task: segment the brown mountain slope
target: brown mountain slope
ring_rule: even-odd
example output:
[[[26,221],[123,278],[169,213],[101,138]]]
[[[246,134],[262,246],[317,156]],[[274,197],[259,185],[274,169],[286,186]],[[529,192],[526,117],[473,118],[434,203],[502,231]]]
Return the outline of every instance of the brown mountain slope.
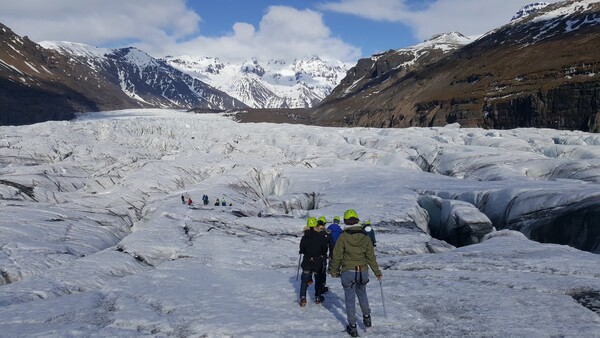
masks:
[[[407,73],[399,72],[382,74],[388,79],[358,92],[325,101],[312,111],[312,116],[317,123],[325,125],[349,125],[386,127],[437,126],[458,122],[464,126],[484,126],[498,128],[531,127],[546,127],[600,131],[600,51],[600,4],[595,3],[580,11],[574,10],[567,15],[549,20],[525,20],[505,26],[470,44],[440,59]],[[578,1],[572,1],[549,6],[549,11],[571,4]],[[484,104],[488,109],[484,114]]]
[[[96,111],[100,109],[139,107],[140,105],[130,99],[121,91],[87,67],[73,62],[68,58],[50,50],[45,49],[25,37],[20,37],[5,26],[0,24],[0,81],[0,124],[26,124],[40,122],[48,120],[63,120],[72,118],[75,111]]]
[[[199,107],[207,109],[220,109],[243,108],[245,104],[202,82],[135,48],[105,49],[68,42],[46,42],[44,48],[25,37],[20,37],[4,26],[0,24],[0,125],[9,124],[27,124],[51,120],[60,120],[73,118],[75,112],[122,109],[143,107],[162,108],[186,108]]]

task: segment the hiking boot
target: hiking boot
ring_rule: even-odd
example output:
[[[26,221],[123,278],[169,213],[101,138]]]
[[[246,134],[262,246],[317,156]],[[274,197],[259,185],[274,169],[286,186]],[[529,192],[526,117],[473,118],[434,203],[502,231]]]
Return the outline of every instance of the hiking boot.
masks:
[[[330,289],[326,286],[324,286],[322,290],[322,293],[327,293],[329,290]]]
[[[307,303],[307,302],[306,298],[302,297],[299,304],[301,308],[302,307],[305,307]]]
[[[354,337],[358,337],[357,325],[349,325],[346,327],[346,331],[350,336]]]
[[[315,303],[318,304],[322,303],[324,300],[325,299],[324,296],[320,295],[322,296],[316,296]]]
[[[307,285],[309,286],[313,284],[313,282],[312,278],[307,281]]]
[[[363,315],[363,322],[365,326],[366,327],[370,327],[372,326],[371,317],[370,315]]]

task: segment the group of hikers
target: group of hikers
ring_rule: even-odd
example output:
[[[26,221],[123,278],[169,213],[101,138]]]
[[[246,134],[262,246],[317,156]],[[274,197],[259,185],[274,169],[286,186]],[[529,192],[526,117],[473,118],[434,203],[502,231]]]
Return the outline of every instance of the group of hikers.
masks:
[[[308,218],[303,237],[300,242],[300,254],[303,255],[301,266],[302,270],[300,292],[300,306],[305,307],[307,303],[306,295],[308,286],[313,284],[313,273],[314,275],[315,303],[319,304],[323,302],[325,298],[323,294],[327,292],[326,279],[328,272],[333,278],[341,277],[341,283],[344,289],[346,312],[348,323],[345,331],[353,337],[358,337],[355,302],[357,296],[363,316],[363,324],[367,327],[371,327],[371,313],[367,296],[366,285],[369,280],[368,268],[370,267],[378,280],[382,279],[382,274],[377,263],[374,250],[376,243],[374,231],[369,221],[361,225],[357,214],[354,209],[349,209],[343,214],[344,230],[340,226],[340,216],[335,216],[332,223],[325,229],[327,221],[323,215],[317,219],[313,217]]]
[[[186,193],[185,196],[183,193],[181,196],[181,200],[182,204],[186,204],[186,203],[191,206],[193,202],[190,195]],[[227,206],[227,204],[226,200],[223,196],[221,199],[217,198],[214,204],[214,206]],[[209,199],[208,197],[205,193],[202,197],[203,205],[206,206],[209,204]],[[229,206],[233,205],[230,202]]]

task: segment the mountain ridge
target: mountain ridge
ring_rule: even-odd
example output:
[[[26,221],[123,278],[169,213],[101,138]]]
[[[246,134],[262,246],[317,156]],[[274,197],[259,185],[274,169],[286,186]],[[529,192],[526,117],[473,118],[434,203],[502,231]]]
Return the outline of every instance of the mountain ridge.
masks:
[[[183,55],[178,57],[168,56],[163,59],[172,66],[213,86],[244,102],[253,108],[310,108],[325,98],[341,80],[349,67],[338,61],[325,61],[315,55],[297,59],[292,62],[287,62],[283,60],[260,60],[254,57],[239,62],[227,61],[221,61],[218,57],[196,56]]]
[[[506,24],[477,37],[467,37],[457,32],[439,34],[420,44],[411,47],[385,51],[360,60],[351,68],[312,57],[288,63],[282,60],[261,61],[253,57],[239,63],[223,62],[217,58],[201,57],[155,59],[135,48],[103,49],[72,43],[47,43],[46,49],[3,28],[1,36],[7,48],[0,50],[0,86],[5,112],[0,123],[32,123],[50,119],[71,119],[73,112],[145,107],[178,107],[199,112],[233,110],[244,111],[237,116],[240,121],[288,122],[340,126],[365,126],[388,127],[435,126],[457,122],[465,126],[492,128],[543,127],[600,131],[600,59],[594,47],[600,44],[600,3],[592,0],[566,0],[551,4],[535,3],[525,6]]]
[[[246,106],[240,102],[228,103],[229,98],[222,92],[169,66],[162,59],[157,59],[134,47],[129,47],[113,49],[96,47],[78,43],[44,41],[39,43],[44,48],[54,50],[65,55],[76,59],[83,64],[87,64],[93,69],[105,69],[114,77],[118,77],[118,83],[125,94],[135,100],[156,107],[174,107],[189,108],[200,107],[208,109],[221,109],[240,108]],[[158,88],[158,93],[154,90]]]
[[[45,42],[47,49],[25,37],[20,37],[7,27],[0,23],[0,99],[2,103],[0,118],[0,124],[28,124],[52,120],[70,120],[78,112],[148,107],[166,107],[188,109],[199,107],[209,109],[220,109],[245,108],[245,104],[210,86],[179,71],[135,48],[110,49],[98,48],[82,44],[63,42]]]
[[[309,112],[313,121],[320,125],[385,127],[436,126],[457,122],[464,126],[502,129],[522,127],[542,127],[600,132],[600,59],[595,46],[600,45],[600,3],[587,0],[572,0],[552,4],[485,34],[476,40],[438,58],[433,58],[414,69],[396,68],[406,60],[391,62],[389,57],[380,72],[372,74],[360,89],[345,96],[334,94],[340,92],[341,87],[336,88],[333,95]],[[365,64],[371,67],[375,62],[369,59],[360,59],[357,65]],[[354,78],[342,80],[341,86],[351,83]]]

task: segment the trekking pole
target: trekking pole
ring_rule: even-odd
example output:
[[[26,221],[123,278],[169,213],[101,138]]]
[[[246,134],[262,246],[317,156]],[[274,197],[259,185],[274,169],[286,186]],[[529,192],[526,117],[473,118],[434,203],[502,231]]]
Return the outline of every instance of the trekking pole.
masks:
[[[296,281],[298,281],[300,266],[300,265],[302,254],[299,254],[299,258],[298,262],[297,269]]]
[[[382,283],[380,279],[379,281],[380,289],[382,301],[384,315],[384,318],[388,319],[387,318],[386,309],[385,304],[383,290]]]

